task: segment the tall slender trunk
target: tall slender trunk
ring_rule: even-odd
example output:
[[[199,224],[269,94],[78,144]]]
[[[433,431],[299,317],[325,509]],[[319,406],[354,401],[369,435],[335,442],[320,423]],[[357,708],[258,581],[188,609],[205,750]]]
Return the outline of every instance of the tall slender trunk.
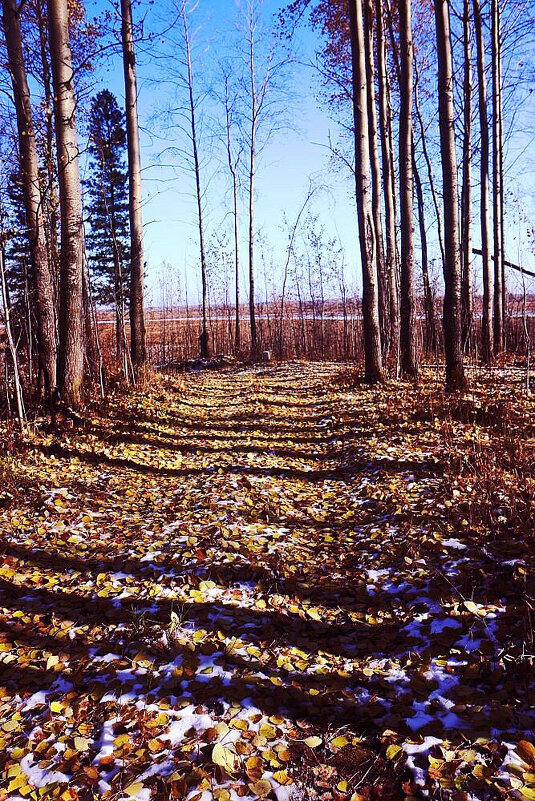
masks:
[[[383,370],[379,314],[378,280],[375,253],[376,246],[372,207],[372,191],[371,187],[366,80],[366,64],[364,46],[364,32],[362,0],[349,0],[349,9],[352,62],[352,79],[355,155],[355,174],[357,210],[363,283],[363,295],[362,304],[364,339],[365,377],[368,382],[374,383],[383,380]]]
[[[239,209],[237,160],[233,158],[232,125],[232,117],[231,104],[229,96],[229,81],[228,76],[225,76],[224,82],[225,98],[224,96],[225,110],[226,138],[227,160],[232,183],[233,215],[234,257],[235,301],[235,320],[234,345],[236,356],[241,348],[240,303],[240,265],[239,242]]]
[[[5,272],[4,249],[4,241],[0,241],[0,291],[4,320],[4,326],[8,349],[11,357],[13,368],[13,377],[17,418],[21,431],[24,427],[26,419],[24,404],[22,385],[18,361],[17,348],[11,326],[10,309]],[[6,390],[9,395],[7,380],[7,359],[6,362]]]
[[[76,107],[69,33],[69,13],[67,0],[48,0],[48,15],[49,37],[55,99],[55,111],[61,227],[59,336],[59,358],[58,387],[63,401],[75,408],[80,403],[84,372],[82,283],[83,279],[83,211],[78,159],[79,153],[76,131],[75,112]]]
[[[48,42],[46,20],[46,12],[44,0],[36,0],[35,5],[39,34],[39,44],[45,107],[45,165],[47,180],[46,189],[44,193],[47,203],[47,225],[48,255],[54,291],[54,300],[56,309],[59,295],[59,273],[60,257],[58,245],[59,222],[58,217],[58,193],[54,146],[54,122],[53,107],[54,103],[52,81],[48,56]]]
[[[493,342],[493,325],[492,302],[493,291],[490,246],[489,191],[489,131],[487,111],[487,89],[485,63],[485,49],[480,0],[472,0],[473,6],[477,53],[478,97],[478,110],[481,141],[480,166],[480,219],[482,262],[483,291],[482,328],[482,360],[487,363],[492,362]]]
[[[444,237],[442,227],[442,219],[431,159],[427,145],[427,139],[426,130],[422,113],[420,108],[418,87],[419,83],[419,75],[416,58],[414,60],[415,81],[414,92],[414,107],[416,112],[420,133],[420,141],[426,167],[430,191],[436,215],[437,227],[437,236],[443,265],[445,256],[444,247]]]
[[[56,323],[53,280],[48,259],[42,196],[39,175],[39,166],[30,94],[24,60],[18,4],[16,0],[2,0],[3,22],[17,121],[20,163],[26,222],[35,282],[38,331],[39,368],[43,380],[45,401],[49,402],[56,387],[57,354],[56,349]]]
[[[469,354],[471,347],[473,317],[472,238],[472,178],[471,174],[472,148],[472,55],[470,5],[470,0],[464,0],[463,17],[464,75],[463,83],[464,115],[461,208],[461,215],[462,229],[461,233],[462,251],[462,339],[464,352]]]
[[[373,27],[373,0],[365,0],[364,6],[365,22],[365,36],[366,80],[368,112],[368,129],[371,171],[372,197],[372,212],[374,224],[376,245],[375,250],[379,298],[379,310],[381,329],[381,338],[384,360],[389,350],[389,340],[391,327],[388,298],[388,286],[386,278],[381,207],[381,171],[378,146],[378,130],[375,88],[374,42]]]
[[[492,0],[491,5],[492,74],[492,96],[493,106],[492,127],[493,149],[492,153],[493,171],[493,243],[494,265],[494,297],[493,301],[494,323],[494,351],[497,355],[504,349],[504,322],[503,285],[504,267],[503,263],[502,218],[503,205],[502,200],[502,178],[501,165],[502,131],[501,116],[502,112],[501,89],[501,45],[500,12],[499,0]]]
[[[498,63],[499,114],[499,166],[498,166],[500,177],[500,233],[502,258],[501,263],[502,307],[502,317],[503,343],[502,347],[506,350],[507,344],[507,329],[506,325],[507,311],[507,305],[506,301],[507,291],[505,271],[506,263],[505,218],[505,192],[504,147],[504,125],[503,102],[502,47],[501,24],[501,13],[500,11],[498,20],[499,24],[498,31],[499,38]]]
[[[397,375],[399,364],[399,304],[397,275],[398,269],[397,260],[395,191],[395,177],[392,144],[392,122],[390,105],[388,76],[386,65],[386,49],[382,0],[376,0],[377,50],[378,90],[380,131],[382,162],[383,191],[385,204],[386,266],[386,273],[388,289],[390,334],[389,339],[389,356],[392,363],[394,375]]]
[[[413,180],[412,169],[412,149],[413,63],[413,49],[411,23],[411,0],[398,0],[399,25],[400,29],[400,88],[401,102],[399,131],[400,165],[401,260],[401,370],[406,377],[417,378],[415,307],[414,266]]]
[[[238,187],[236,171],[234,169],[232,174],[233,184],[233,222],[234,244],[234,265],[235,287],[235,329],[234,344],[236,356],[238,355],[241,349],[240,298],[240,267],[239,244],[239,222],[238,199]]]
[[[446,387],[450,390],[462,390],[467,386],[464,372],[462,347],[461,308],[461,262],[457,186],[457,169],[454,128],[453,73],[449,5],[448,0],[435,0],[435,12],[438,67],[439,117],[443,189],[445,248],[444,279],[445,285],[443,326],[444,330],[446,373]]]
[[[137,85],[132,12],[132,0],[121,0],[122,36],[123,60],[126,103],[126,116],[129,187],[129,207],[131,251],[130,303],[131,357],[135,369],[139,369],[145,364],[147,359],[144,305],[144,259],[142,209],[141,166],[137,102]]]
[[[425,213],[423,187],[416,161],[413,153],[413,170],[416,193],[421,251],[421,261],[424,307],[426,334],[426,344],[428,351],[435,353],[437,346],[434,306],[433,294],[432,294],[429,275],[427,234],[425,223]]]
[[[205,359],[209,357],[209,340],[207,324],[208,290],[204,232],[203,209],[203,203],[198,145],[196,112],[191,55],[191,39],[187,22],[187,12],[185,3],[182,3],[182,17],[184,33],[184,43],[186,55],[186,60],[189,110],[189,117],[195,178],[197,210],[197,218],[199,241],[201,272],[202,298],[202,328],[200,338],[200,356]]]
[[[249,293],[250,334],[251,338],[250,349],[250,356],[252,360],[258,359],[258,344],[255,307],[255,275],[254,262],[255,244],[254,240],[255,234],[255,205],[254,201],[256,162],[257,107],[255,63],[254,42],[254,31],[250,30],[249,53],[251,117],[250,125],[248,191],[249,208],[248,247]]]

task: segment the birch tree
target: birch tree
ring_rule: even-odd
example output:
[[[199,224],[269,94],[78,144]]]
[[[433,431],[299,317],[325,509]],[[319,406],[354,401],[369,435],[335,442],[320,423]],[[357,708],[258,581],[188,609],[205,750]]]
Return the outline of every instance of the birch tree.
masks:
[[[454,127],[453,74],[451,42],[449,0],[435,0],[435,11],[438,71],[439,115],[444,216],[445,257],[444,262],[444,279],[445,287],[443,320],[446,370],[446,387],[451,391],[464,389],[466,385],[463,362],[462,345],[461,310],[461,266],[457,182],[457,167]]]
[[[83,221],[82,200],[79,170],[79,153],[76,128],[76,106],[69,32],[69,15],[68,0],[48,0],[48,24],[51,62],[55,100],[55,124],[60,202],[61,243],[60,266],[59,353],[58,388],[63,401],[74,408],[80,404],[84,370],[82,287],[83,269]]]
[[[399,164],[401,235],[401,291],[400,295],[401,323],[401,371],[406,377],[417,378],[418,371],[416,353],[414,266],[414,233],[412,155],[413,142],[412,131],[413,85],[413,51],[411,21],[411,0],[398,0],[399,29],[400,33],[400,98],[401,102],[399,128]]]
[[[355,175],[356,199],[363,284],[363,297],[362,301],[365,365],[365,378],[370,384],[383,380],[383,370],[379,314],[378,280],[375,250],[376,246],[372,204],[372,188],[371,183],[368,120],[367,82],[364,37],[364,25],[362,0],[349,0],[349,11],[351,50],[355,160]]]
[[[53,279],[48,258],[42,195],[39,174],[39,162],[33,120],[32,106],[24,59],[18,3],[14,0],[2,0],[3,23],[17,124],[20,168],[29,246],[34,278],[38,329],[39,370],[43,388],[45,402],[50,402],[56,386],[56,320]]]
[[[487,83],[485,61],[485,47],[480,0],[472,0],[473,4],[474,23],[477,53],[478,112],[481,144],[480,149],[480,228],[482,259],[483,302],[482,315],[481,350],[483,362],[491,363],[493,350],[493,315],[492,311],[493,295],[490,244],[489,189],[489,154],[490,150],[487,102]]]
[[[135,369],[139,370],[146,362],[146,341],[144,303],[144,254],[142,208],[141,163],[139,135],[137,81],[132,10],[132,0],[121,0],[121,26],[124,76],[126,103],[126,116],[129,187],[129,209],[131,248],[130,315],[131,359]]]

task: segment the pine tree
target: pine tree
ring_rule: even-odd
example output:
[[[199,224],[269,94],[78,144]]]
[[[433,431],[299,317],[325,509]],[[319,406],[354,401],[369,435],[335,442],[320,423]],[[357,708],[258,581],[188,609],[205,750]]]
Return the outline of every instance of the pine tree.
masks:
[[[87,214],[90,227],[86,239],[96,298],[99,302],[114,306],[116,315],[117,358],[126,359],[124,324],[125,320],[125,306],[129,294],[130,268],[128,204],[128,179],[126,163],[126,133],[123,114],[114,95],[109,90],[103,90],[96,95],[92,102],[89,126],[90,141],[89,146],[90,159],[88,180],[86,185],[89,199]]]

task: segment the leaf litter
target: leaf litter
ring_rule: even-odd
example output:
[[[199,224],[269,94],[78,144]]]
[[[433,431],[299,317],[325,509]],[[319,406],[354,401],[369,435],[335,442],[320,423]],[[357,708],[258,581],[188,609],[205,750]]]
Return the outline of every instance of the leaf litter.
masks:
[[[474,382],[471,399],[444,399],[433,376],[426,375],[421,388],[392,384],[372,389],[355,385],[339,366],[294,364],[271,369],[252,369],[179,377],[159,376],[147,387],[90,409],[82,425],[56,434],[43,425],[24,441],[10,464],[12,489],[0,498],[2,527],[0,589],[0,799],[139,799],[320,799],[337,801],[408,798],[535,798],[532,595],[533,545],[532,402],[522,398],[513,380],[490,386],[488,377]]]

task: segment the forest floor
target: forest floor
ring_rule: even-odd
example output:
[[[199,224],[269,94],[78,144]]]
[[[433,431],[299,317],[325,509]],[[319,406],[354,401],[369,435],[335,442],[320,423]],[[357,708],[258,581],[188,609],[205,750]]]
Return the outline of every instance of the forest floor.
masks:
[[[438,375],[425,372],[420,388],[395,383],[373,389],[354,383],[348,370],[336,365],[296,364],[176,377],[156,376],[148,386],[90,408],[80,424],[38,425],[20,440],[5,438],[0,473],[0,799],[194,799],[227,801],[240,798],[348,800],[535,798],[535,701],[533,620],[535,440],[534,402],[526,397],[515,372],[475,377],[465,398],[445,398]]]

